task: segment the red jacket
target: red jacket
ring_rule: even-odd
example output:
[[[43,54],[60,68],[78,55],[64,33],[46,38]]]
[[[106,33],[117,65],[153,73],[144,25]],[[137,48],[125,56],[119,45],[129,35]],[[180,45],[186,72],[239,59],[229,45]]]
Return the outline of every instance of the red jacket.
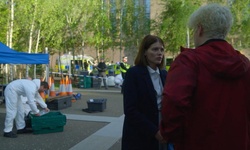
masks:
[[[172,64],[169,71],[164,89],[164,96],[162,102],[162,113],[163,119],[160,126],[161,133],[165,139],[175,144],[175,150],[250,150],[250,65],[249,60],[237,51],[229,44],[223,40],[210,40],[201,46],[195,49],[187,49],[183,48],[181,53]]]

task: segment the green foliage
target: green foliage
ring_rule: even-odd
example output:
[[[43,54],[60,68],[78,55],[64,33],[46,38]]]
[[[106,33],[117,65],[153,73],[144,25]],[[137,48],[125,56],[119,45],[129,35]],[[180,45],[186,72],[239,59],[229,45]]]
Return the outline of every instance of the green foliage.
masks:
[[[38,64],[36,66],[36,74],[40,75],[41,76],[42,76],[45,70],[46,69],[44,65]],[[29,77],[32,77],[34,73],[35,66],[33,65],[31,65],[29,71]]]
[[[245,1],[229,0],[199,0],[195,1],[189,0],[161,0],[164,4],[164,10],[161,14],[159,19],[153,20],[152,29],[153,32],[163,38],[166,43],[166,50],[175,53],[179,53],[179,46],[188,46],[187,35],[187,29],[186,24],[191,13],[197,9],[197,8],[206,3],[218,3],[229,6],[234,16],[234,24],[230,33],[227,39],[230,42],[237,48],[249,48],[250,44],[250,28],[249,30],[250,22],[250,0]],[[191,42],[191,48],[193,45]]]
[[[110,1],[101,0],[86,0],[82,1],[76,0],[58,0],[54,1],[48,0],[20,0],[15,1],[14,12],[14,17],[13,48],[22,51],[28,51],[30,39],[32,42],[32,52],[34,52],[37,40],[39,43],[38,52],[42,52],[47,46],[50,49],[57,50],[62,52],[69,51],[77,51],[81,49],[82,43],[88,46],[96,47],[97,49],[102,51],[104,55],[105,50],[119,46],[124,47],[128,49],[134,46],[138,43],[138,39],[142,37],[144,34],[149,33],[149,18],[146,18],[144,14],[145,8],[141,7],[139,1],[129,0],[122,0],[118,1],[114,0]],[[1,22],[3,29],[0,35],[1,41],[6,41],[6,35],[9,24],[8,22],[10,14],[9,4],[7,4],[1,1],[0,6],[0,10],[2,15]]]
[[[140,7],[139,1],[127,0],[124,6],[124,11],[122,17],[123,22],[122,23],[122,36],[126,38],[124,38],[125,43],[122,45],[125,45],[125,48],[130,48],[133,46],[138,46],[137,41],[139,40],[147,34],[151,33],[150,32],[150,19],[145,16],[145,12],[144,14],[146,8],[142,7]]]
[[[250,0],[243,1],[231,0],[162,0],[164,7],[160,16],[155,20],[150,20],[149,16],[145,15],[146,9],[142,3],[142,1],[134,0],[70,0],[15,0],[14,13],[14,17],[13,48],[22,51],[27,51],[29,46],[30,35],[33,41],[32,48],[32,52],[34,52],[37,40],[39,41],[38,52],[42,52],[47,46],[53,54],[56,51],[63,52],[70,51],[77,52],[81,50],[83,45],[87,46],[96,47],[97,55],[101,54],[103,58],[107,49],[119,50],[123,49],[132,53],[136,53],[137,48],[140,41],[146,34],[153,33],[164,39],[167,51],[173,52],[178,52],[180,46],[188,46],[187,34],[188,31],[186,25],[188,18],[192,12],[205,3],[218,2],[230,6],[235,19],[235,23],[228,37],[228,41],[233,42],[239,48],[249,48],[250,44],[250,31],[249,27],[250,23]],[[1,14],[0,23],[1,28],[0,37],[0,41],[6,43],[8,29],[10,18],[10,4],[5,1],[0,1],[0,10]],[[151,0],[151,3],[155,2]],[[193,46],[191,42],[191,47]]]
[[[95,7],[91,8],[93,9],[91,14],[94,19],[92,20],[88,20],[87,25],[88,28],[89,26],[89,30],[88,30],[91,34],[91,36],[89,38],[89,43],[99,49],[106,49],[111,41],[111,39],[108,32],[111,28],[111,23],[107,14],[108,14],[108,9],[107,5],[102,2],[103,3],[97,3],[96,1]]]
[[[165,8],[164,6],[164,11],[161,13],[159,21],[153,23],[153,29],[156,33],[158,35],[165,41],[166,41],[166,45],[165,46],[167,51],[174,52],[178,52],[180,46],[187,46],[187,28],[186,24],[189,16],[199,5],[199,4],[196,0],[196,2],[192,1],[176,0],[164,0]]]
[[[234,23],[232,28],[228,39],[231,41],[233,41],[234,46],[235,46],[239,49],[249,48],[250,44],[250,40],[249,42],[250,36],[250,28],[249,30],[250,22],[250,1],[248,0],[246,1],[232,1],[231,5],[230,3],[232,14],[233,12],[234,18]]]
[[[1,31],[0,34],[0,41],[5,42],[6,40],[7,26],[8,28],[7,24],[8,26],[8,17],[9,13],[8,4],[7,6],[6,1],[0,1],[0,15],[1,13],[0,22]]]

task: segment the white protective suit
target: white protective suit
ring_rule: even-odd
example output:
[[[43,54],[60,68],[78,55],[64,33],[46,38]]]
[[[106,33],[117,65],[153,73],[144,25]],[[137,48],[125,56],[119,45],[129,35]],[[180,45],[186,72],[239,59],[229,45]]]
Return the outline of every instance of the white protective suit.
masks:
[[[23,103],[21,97],[22,96],[27,97],[27,103],[30,107],[31,110],[33,114],[35,114],[39,113],[39,110],[36,105],[36,101],[42,108],[47,108],[46,104],[43,100],[38,91],[40,87],[40,79],[29,80],[27,79],[22,79],[18,80],[15,80],[8,84],[5,89],[4,94],[5,95],[6,111],[5,125],[4,132],[8,132],[12,131],[14,120],[15,120],[17,130],[22,129],[25,127],[24,114],[24,110]]]
[[[123,83],[123,79],[121,74],[119,74],[115,76],[114,81],[116,86],[121,87],[122,83]]]
[[[27,116],[31,110],[30,106],[28,105],[30,104],[27,104],[28,99],[26,98],[28,97],[25,97],[21,96],[21,98],[23,105],[24,112],[25,116]]]

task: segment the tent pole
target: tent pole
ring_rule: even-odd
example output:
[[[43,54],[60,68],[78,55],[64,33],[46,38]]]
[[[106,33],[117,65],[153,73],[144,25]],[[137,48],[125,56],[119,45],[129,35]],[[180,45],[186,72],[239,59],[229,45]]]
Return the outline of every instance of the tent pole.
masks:
[[[29,67],[27,63],[26,66],[26,74],[25,78],[29,77],[29,72],[28,74],[29,70]],[[35,77],[34,76],[34,78],[35,78]]]
[[[46,77],[45,81],[48,82],[49,74],[49,64],[46,64]],[[48,54],[48,47],[45,48],[45,53]]]
[[[14,65],[10,64],[10,81],[13,81],[13,66]]]
[[[6,64],[5,65],[5,73],[6,77],[5,75],[6,79],[6,85],[8,82],[9,77],[8,72],[8,66],[10,65]]]

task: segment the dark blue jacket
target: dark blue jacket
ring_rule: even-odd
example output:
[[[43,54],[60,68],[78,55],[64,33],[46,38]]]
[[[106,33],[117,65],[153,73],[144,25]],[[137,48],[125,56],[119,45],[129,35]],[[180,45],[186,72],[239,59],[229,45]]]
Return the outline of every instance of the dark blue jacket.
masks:
[[[122,144],[122,150],[155,150],[159,149],[158,146],[158,142],[155,137],[155,135],[159,129],[159,113],[157,104],[156,93],[149,73],[147,67],[143,66],[134,66],[127,71],[125,79],[123,85],[124,94],[123,98],[124,104],[124,112],[125,116],[123,129]],[[160,70],[161,80],[164,86],[165,81],[167,73],[167,70]]]

